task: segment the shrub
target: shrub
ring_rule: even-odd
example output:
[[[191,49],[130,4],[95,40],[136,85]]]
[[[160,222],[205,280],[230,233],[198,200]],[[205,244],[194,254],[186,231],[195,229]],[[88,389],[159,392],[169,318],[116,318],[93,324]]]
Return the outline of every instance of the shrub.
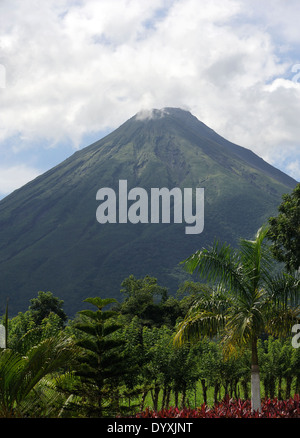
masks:
[[[216,404],[212,407],[209,407],[204,404],[200,407],[196,409],[187,408],[179,409],[175,407],[171,407],[167,409],[163,409],[159,411],[148,409],[140,413],[136,414],[136,418],[300,418],[300,399],[299,395],[295,395],[294,397],[287,400],[269,399],[262,400],[262,408],[261,413],[251,411],[251,402],[248,400],[244,401],[239,399],[237,400],[226,398],[221,402]]]

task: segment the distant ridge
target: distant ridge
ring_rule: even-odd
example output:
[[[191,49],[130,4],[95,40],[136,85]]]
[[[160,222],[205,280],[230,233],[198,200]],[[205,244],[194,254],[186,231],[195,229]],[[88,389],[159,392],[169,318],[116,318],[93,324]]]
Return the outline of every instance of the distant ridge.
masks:
[[[275,214],[283,193],[291,192],[298,182],[267,163],[251,151],[226,140],[185,110],[170,107],[139,112],[106,137],[77,152],[61,163],[0,201],[0,310],[9,295],[11,313],[27,310],[31,298],[36,297],[38,290],[49,290],[65,301],[65,310],[70,315],[82,308],[82,300],[88,296],[95,295],[120,299],[120,282],[131,274],[138,277],[148,274],[156,277],[160,283],[168,287],[171,293],[175,293],[179,283],[188,277],[177,264],[198,248],[210,244],[216,238],[235,245],[240,237],[250,238],[269,216]],[[99,224],[96,219],[96,210],[99,204],[95,196],[100,187],[109,187],[117,191],[120,179],[128,181],[128,188],[141,187],[148,190],[152,187],[205,188],[205,224],[203,233],[189,236],[184,233],[184,224]]]

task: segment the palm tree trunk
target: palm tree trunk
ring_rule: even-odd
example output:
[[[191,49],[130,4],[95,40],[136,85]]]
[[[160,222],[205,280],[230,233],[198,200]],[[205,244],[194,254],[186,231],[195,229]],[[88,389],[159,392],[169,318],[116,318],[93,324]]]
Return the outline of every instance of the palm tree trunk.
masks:
[[[175,402],[175,407],[178,408],[178,395],[179,397],[178,391],[176,388],[174,392],[175,401],[174,404]]]
[[[278,383],[278,398],[279,400],[283,400],[283,396],[282,392],[283,394],[282,385],[282,376],[279,376]]]
[[[166,401],[165,406],[168,407],[169,407],[170,403],[171,388],[169,387],[168,386],[166,397]]]
[[[182,391],[181,407],[183,409],[185,407],[186,403],[186,387],[184,387]]]
[[[148,388],[144,388],[144,390],[142,394],[142,397],[140,405],[140,411],[143,411],[144,409],[145,400],[147,395],[149,391],[148,392]]]
[[[285,398],[288,399],[290,398],[291,392],[292,376],[288,376],[287,378],[286,376],[286,389]]]
[[[201,379],[202,390],[203,396],[203,400],[205,405],[207,405],[207,388],[205,379]]]
[[[258,360],[257,342],[257,338],[255,336],[252,341],[252,352],[251,375],[251,407],[252,411],[257,411],[261,412],[261,407],[260,384],[260,378]]]
[[[241,382],[241,384],[243,391],[244,399],[247,400],[249,396],[248,395],[248,379],[244,378],[243,378]]]
[[[151,388],[152,402],[153,400],[153,407],[154,411],[157,411],[158,409],[158,401],[160,389],[159,383],[155,382],[154,388],[154,392]]]
[[[214,387],[214,403],[217,404],[219,400],[218,398],[218,394],[220,387],[220,383],[217,381],[216,380]]]

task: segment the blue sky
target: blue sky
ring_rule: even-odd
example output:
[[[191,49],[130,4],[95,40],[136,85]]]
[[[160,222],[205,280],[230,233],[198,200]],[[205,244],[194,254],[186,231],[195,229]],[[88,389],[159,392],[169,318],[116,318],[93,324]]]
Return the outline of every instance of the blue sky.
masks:
[[[30,0],[0,1],[0,199],[65,159],[77,150],[94,142],[115,129],[140,110],[173,106],[187,109],[202,121],[229,140],[252,150],[267,161],[300,181],[300,0],[87,0],[83,1],[51,0],[41,2]]]

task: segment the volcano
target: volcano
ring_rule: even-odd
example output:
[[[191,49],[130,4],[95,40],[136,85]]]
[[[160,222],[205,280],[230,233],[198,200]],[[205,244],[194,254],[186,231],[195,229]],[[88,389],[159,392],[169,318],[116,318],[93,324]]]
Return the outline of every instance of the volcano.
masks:
[[[64,301],[64,310],[71,316],[82,307],[82,302],[87,296],[113,297],[121,300],[120,283],[131,274],[139,278],[148,275],[156,277],[161,285],[168,287],[171,295],[176,292],[179,284],[188,278],[179,263],[200,248],[212,244],[215,239],[236,246],[240,237],[252,238],[259,227],[275,214],[284,193],[290,193],[297,184],[295,180],[267,163],[251,151],[228,141],[200,121],[189,112],[178,108],[166,108],[139,112],[106,137],[78,151],[61,163],[12,193],[0,202],[0,302],[4,308],[7,296],[11,314],[26,310],[30,299],[36,297],[39,290],[50,291]],[[203,224],[196,233],[186,233],[187,223],[174,220],[167,221],[150,219],[139,220],[137,200],[127,199],[127,216],[122,220],[98,220],[96,213],[105,198],[96,199],[101,188],[119,195],[120,181],[126,182],[127,195],[137,193],[134,189],[138,188],[149,195],[153,188],[178,189],[183,196],[187,187],[195,192],[201,188],[204,195]],[[122,217],[119,204],[115,202],[114,218]],[[134,220],[128,220],[129,207],[135,208]],[[171,219],[174,215],[175,204],[170,203]]]

